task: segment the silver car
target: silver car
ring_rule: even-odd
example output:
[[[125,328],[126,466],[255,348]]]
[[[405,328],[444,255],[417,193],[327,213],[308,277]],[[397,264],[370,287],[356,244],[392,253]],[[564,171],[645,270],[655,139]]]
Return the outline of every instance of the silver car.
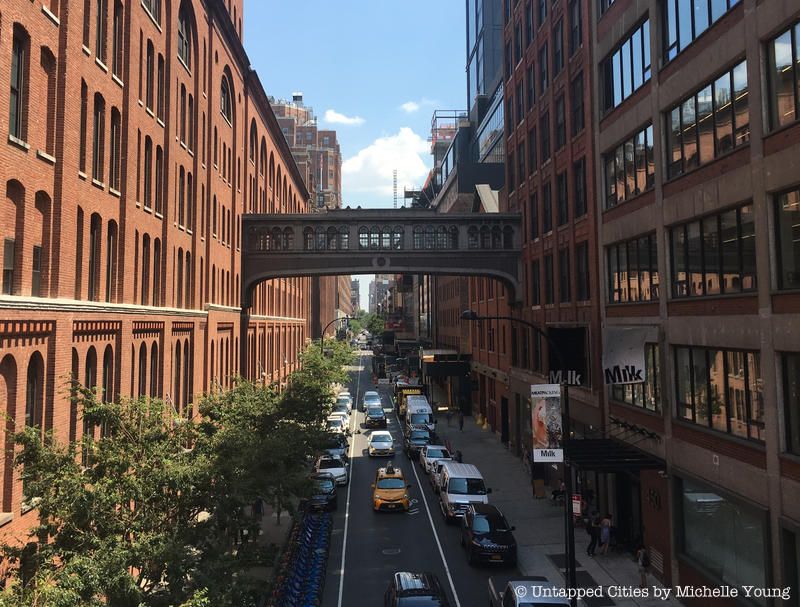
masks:
[[[370,456],[389,456],[394,455],[395,451],[393,440],[390,432],[386,431],[373,431],[369,439],[368,454]]]
[[[443,460],[452,460],[451,456],[447,448],[442,445],[433,445],[429,444],[422,447],[420,454],[419,461],[420,465],[424,470],[426,474],[430,474],[433,468],[434,461]]]
[[[330,475],[334,480],[337,485],[346,485],[349,480],[349,472],[347,463],[342,459],[325,455],[318,459],[315,466],[315,472]]]
[[[367,391],[364,395],[362,401],[362,411],[366,411],[367,408],[371,406],[377,406],[382,407],[382,401],[380,396],[378,392],[374,391]]]

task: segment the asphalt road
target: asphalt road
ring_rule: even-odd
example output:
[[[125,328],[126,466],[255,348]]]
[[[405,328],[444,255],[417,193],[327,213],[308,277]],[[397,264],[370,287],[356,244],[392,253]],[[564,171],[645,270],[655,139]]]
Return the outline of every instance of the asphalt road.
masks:
[[[369,458],[366,449],[370,430],[363,429],[363,413],[355,412],[351,419],[351,446],[350,485],[339,488],[339,505],[334,517],[334,525],[322,607],[381,607],[384,603],[384,594],[394,571],[427,571],[436,574],[448,594],[452,607],[469,607],[487,604],[487,579],[492,574],[512,571],[489,566],[472,567],[467,563],[465,551],[460,546],[459,526],[445,524],[429,480],[417,463],[409,461],[402,452],[402,434],[399,422],[391,408],[390,387],[379,386],[381,395],[398,452],[393,458]],[[412,487],[409,491],[413,505],[409,513],[374,513],[371,503],[372,484],[378,467],[385,466],[389,459],[400,466]],[[375,390],[371,380],[371,353],[363,352],[356,363],[361,370],[351,372],[350,391],[357,406],[366,390]]]

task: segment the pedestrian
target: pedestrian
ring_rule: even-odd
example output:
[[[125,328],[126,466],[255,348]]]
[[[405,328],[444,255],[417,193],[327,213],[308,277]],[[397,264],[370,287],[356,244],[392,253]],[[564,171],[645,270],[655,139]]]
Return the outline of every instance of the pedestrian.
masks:
[[[565,494],[566,487],[563,479],[559,479],[558,485],[558,489],[554,489],[551,493],[551,500],[555,502],[559,498],[564,496]]]
[[[612,523],[612,514],[608,514],[601,520],[600,527],[600,534],[601,552],[603,555],[607,554],[610,542],[610,538]]]
[[[595,551],[600,539],[601,519],[598,511],[594,511],[591,516],[587,529],[590,536],[590,542],[587,548],[587,555],[591,557],[595,557]]]
[[[460,409],[458,420],[459,430],[463,432],[464,420],[463,410],[462,412]]]
[[[457,463],[462,463],[462,453],[460,450],[456,450],[454,454],[454,461],[459,462]]]
[[[640,545],[636,553],[636,557],[640,576],[640,588],[647,588],[647,570],[650,564],[649,556],[647,550],[644,545]]]

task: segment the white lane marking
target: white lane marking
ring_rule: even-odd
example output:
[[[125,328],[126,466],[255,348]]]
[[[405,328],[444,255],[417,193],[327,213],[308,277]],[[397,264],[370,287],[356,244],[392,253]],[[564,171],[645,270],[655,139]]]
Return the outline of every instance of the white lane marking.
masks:
[[[422,498],[422,501],[425,506],[428,518],[446,573],[454,598],[456,607],[461,607],[460,601],[455,587],[454,582],[435,527],[429,506],[417,472],[417,466],[413,464],[413,460],[409,460]],[[397,420],[399,425],[399,417]]]
[[[353,485],[353,471],[351,468],[347,492],[343,544],[338,597],[338,607],[342,607],[343,603],[343,589],[345,570],[345,565],[347,542],[347,538],[349,523],[349,514],[351,493],[351,489]],[[349,459],[352,464],[353,458],[355,440],[355,436],[351,436]],[[361,373],[358,371],[357,376],[356,397],[355,402],[358,403],[358,396],[360,388],[360,381]],[[359,353],[359,368],[361,365],[362,355]]]

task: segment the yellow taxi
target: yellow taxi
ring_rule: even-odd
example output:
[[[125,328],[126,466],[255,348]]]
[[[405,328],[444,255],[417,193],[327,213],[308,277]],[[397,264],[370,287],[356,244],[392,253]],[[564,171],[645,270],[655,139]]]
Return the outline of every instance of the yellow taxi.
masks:
[[[372,485],[373,491],[372,499],[374,511],[408,511],[410,504],[410,500],[407,489],[411,486],[406,484],[402,471],[390,462],[386,467],[382,467],[377,470],[375,481]]]

